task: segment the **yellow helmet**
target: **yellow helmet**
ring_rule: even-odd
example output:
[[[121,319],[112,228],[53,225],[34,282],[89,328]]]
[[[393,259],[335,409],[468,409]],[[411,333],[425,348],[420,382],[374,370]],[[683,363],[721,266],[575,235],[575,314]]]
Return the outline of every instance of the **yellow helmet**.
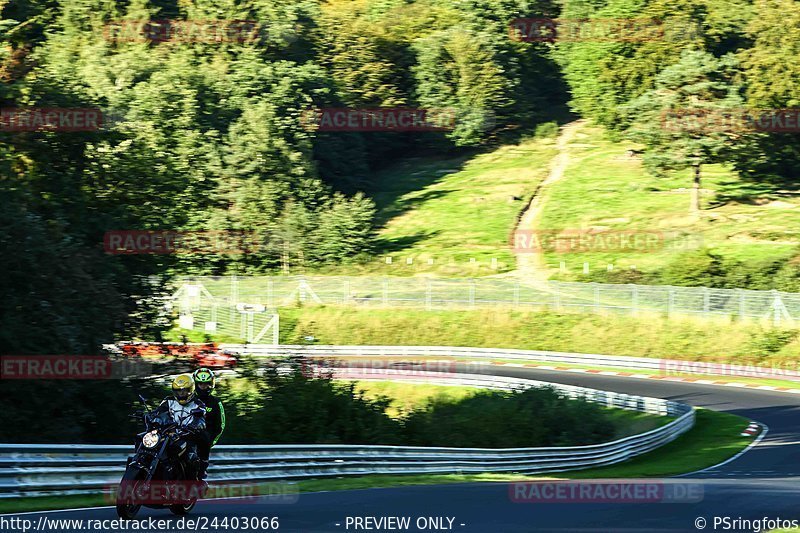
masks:
[[[174,398],[182,405],[185,405],[193,399],[195,395],[195,384],[194,380],[190,374],[182,374],[175,378],[172,383],[172,390]]]

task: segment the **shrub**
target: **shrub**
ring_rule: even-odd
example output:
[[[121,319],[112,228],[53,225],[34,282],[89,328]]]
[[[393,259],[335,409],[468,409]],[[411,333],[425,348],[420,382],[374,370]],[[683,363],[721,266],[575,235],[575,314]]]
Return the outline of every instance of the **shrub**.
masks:
[[[558,136],[559,130],[558,124],[555,122],[545,122],[537,125],[535,131],[534,137],[538,139],[543,138],[554,138]]]
[[[611,424],[600,406],[581,400],[570,400],[551,388],[538,388],[515,393],[492,391],[486,391],[461,400],[441,398],[431,400],[425,408],[410,413],[404,420],[405,440],[408,444],[426,446],[484,447],[520,447],[594,444],[613,439],[615,425]]]

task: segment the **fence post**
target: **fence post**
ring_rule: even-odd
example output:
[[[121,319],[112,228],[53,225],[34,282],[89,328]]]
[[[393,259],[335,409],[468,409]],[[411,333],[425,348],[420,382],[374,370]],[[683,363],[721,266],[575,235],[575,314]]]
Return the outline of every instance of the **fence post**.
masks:
[[[238,292],[238,282],[236,274],[231,274],[231,295],[229,311],[229,321],[234,322],[237,313],[236,309],[236,305],[239,297]]]
[[[555,310],[560,310],[561,306],[561,305],[560,282],[554,282],[554,284],[555,290],[553,294],[554,300],[554,306]]]
[[[425,297],[426,305],[426,310],[432,310],[432,282],[430,278],[426,278],[426,293]]]
[[[773,325],[778,327],[784,318],[791,324],[792,318],[781,297],[779,291],[775,290],[771,291],[773,298]]]
[[[746,315],[746,307],[745,292],[740,289],[736,289],[738,293],[739,299],[739,314],[740,320],[744,319]]]
[[[676,290],[674,286],[669,286],[668,291],[668,302],[667,315],[670,316],[674,313]]]
[[[250,343],[254,342],[254,319],[255,313],[250,312],[245,314],[247,320],[246,333],[246,342]]]
[[[469,283],[469,303],[471,308],[474,308],[475,304],[475,296],[476,286],[474,278],[470,278]]]

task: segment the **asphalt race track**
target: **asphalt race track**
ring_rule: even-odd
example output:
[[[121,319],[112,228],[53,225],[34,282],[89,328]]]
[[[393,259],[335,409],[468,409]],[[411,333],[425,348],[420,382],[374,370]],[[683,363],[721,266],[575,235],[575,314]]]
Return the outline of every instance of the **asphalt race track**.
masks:
[[[218,501],[200,502],[189,517],[197,522],[184,530],[201,531],[245,531],[243,517],[279,517],[279,532],[399,531],[527,532],[534,531],[568,532],[727,531],[760,531],[763,524],[745,522],[765,519],[800,520],[800,398],[794,395],[758,390],[510,367],[488,367],[493,374],[544,380],[628,393],[666,398],[716,410],[734,413],[765,424],[770,428],[766,438],[739,458],[714,469],[666,482],[689,484],[701,493],[700,501],[689,503],[519,503],[511,501],[508,483],[484,483],[410,487],[301,494],[295,504]],[[29,520],[42,531],[78,531],[75,527],[54,527],[53,522],[39,524],[40,517],[51,519],[116,519],[115,509],[109,508],[10,515],[1,518],[20,516]],[[408,526],[363,521],[357,529],[353,517],[410,517]],[[167,511],[142,509],[139,520],[149,517],[178,520]],[[441,522],[425,521],[427,517],[439,518]],[[239,517],[238,527],[233,527],[233,517]],[[6,531],[22,531],[16,528],[0,528]],[[224,528],[221,521],[227,517],[229,521]],[[160,531],[148,528],[137,531]]]

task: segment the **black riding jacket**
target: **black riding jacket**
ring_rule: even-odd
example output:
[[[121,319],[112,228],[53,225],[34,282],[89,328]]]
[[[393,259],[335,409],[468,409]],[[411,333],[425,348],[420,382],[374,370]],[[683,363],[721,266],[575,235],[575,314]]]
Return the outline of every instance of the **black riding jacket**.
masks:
[[[206,429],[210,436],[212,446],[216,444],[224,430],[226,421],[224,407],[220,399],[210,394],[208,396],[199,398],[205,405],[206,414],[205,418],[206,424]]]

